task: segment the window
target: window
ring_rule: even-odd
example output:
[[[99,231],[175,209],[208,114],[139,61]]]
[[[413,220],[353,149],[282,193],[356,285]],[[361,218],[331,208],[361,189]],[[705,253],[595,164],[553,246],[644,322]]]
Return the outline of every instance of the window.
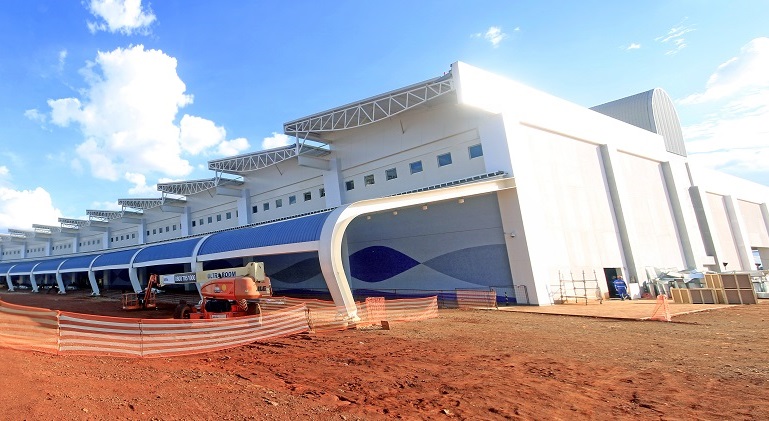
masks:
[[[276,199],[275,202],[276,208],[278,208],[282,207],[282,199]]]
[[[207,219],[207,221],[209,224],[213,222],[213,218],[212,216],[208,216]]]
[[[131,236],[132,239],[135,239],[136,234],[134,233],[132,233]],[[99,241],[100,240],[97,240],[97,244]]]
[[[124,235],[121,235],[120,238],[121,241],[125,240],[124,239]]]
[[[325,188],[320,188],[319,191],[319,196],[322,197],[320,198],[325,197]]]
[[[165,227],[165,232],[169,232],[170,231],[170,227],[168,226]]]
[[[483,156],[483,152],[481,144],[479,144],[468,147],[469,158],[472,159],[474,158]]]
[[[153,235],[157,233],[155,228],[154,230],[153,228],[152,233]]]
[[[354,189],[354,180],[348,180],[350,181],[346,181],[345,184],[346,190],[349,191]]]
[[[203,226],[202,225],[204,224],[204,220],[205,219],[201,218],[199,220],[199,225]]]
[[[451,153],[446,153],[437,156],[438,166],[440,167],[444,166],[449,165],[453,162],[452,161]]]
[[[390,168],[392,169],[387,169],[385,172],[386,176],[386,180],[390,180],[398,178],[397,177],[397,172],[396,168]]]
[[[263,210],[265,211],[269,210],[269,203],[265,202],[264,204],[263,202]]]
[[[311,192],[305,192],[304,195],[304,201],[310,201],[312,198]]]
[[[219,222],[223,219],[222,218],[221,214],[217,214],[216,218],[217,222]]]
[[[375,179],[373,174],[368,175],[364,176],[364,185],[371,185],[375,184]]]
[[[294,195],[290,196],[289,197],[289,205],[292,205],[296,203],[296,196]]]
[[[419,173],[423,171],[422,160],[410,163],[410,173],[412,174]]]
[[[232,213],[230,212],[226,212],[226,219],[232,219]]]
[[[149,236],[150,235],[150,231],[148,229],[146,232],[146,236]],[[113,239],[112,241],[114,241]]]
[[[176,231],[177,227],[175,224],[172,226],[172,230],[175,231]]]
[[[191,224],[193,228],[194,227],[196,226],[196,221],[193,220]]]

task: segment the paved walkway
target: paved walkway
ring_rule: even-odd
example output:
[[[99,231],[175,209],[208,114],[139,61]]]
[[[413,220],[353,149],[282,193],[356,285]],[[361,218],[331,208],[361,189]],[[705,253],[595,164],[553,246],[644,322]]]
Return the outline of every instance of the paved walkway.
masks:
[[[597,301],[574,303],[559,304],[547,306],[517,306],[499,307],[499,310],[506,311],[563,315],[591,317],[641,320],[650,318],[654,312],[657,301],[644,299],[642,300],[604,300],[602,304]],[[714,304],[676,304],[669,300],[669,309],[671,317],[695,312],[734,307],[734,305]]]

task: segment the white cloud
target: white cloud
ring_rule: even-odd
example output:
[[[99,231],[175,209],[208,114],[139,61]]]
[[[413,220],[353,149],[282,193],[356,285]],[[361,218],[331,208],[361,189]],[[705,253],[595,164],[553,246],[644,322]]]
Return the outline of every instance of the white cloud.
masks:
[[[114,211],[118,211],[122,210],[122,206],[116,201],[108,202],[110,201],[94,201],[89,208],[95,210]],[[83,219],[88,219],[87,215],[80,218]]]
[[[224,141],[226,136],[226,131],[221,127],[216,126],[212,121],[198,117],[187,115],[185,113],[180,122],[181,135],[180,133],[181,145],[183,150],[192,154],[197,154]]]
[[[24,229],[31,229],[32,224],[43,224],[58,225],[58,218],[62,216],[61,211],[53,206],[50,194],[45,190],[39,187],[33,190],[25,190],[19,191],[4,187],[0,187],[0,231],[4,231],[9,228]]]
[[[143,174],[128,172],[123,176],[126,180],[134,184],[134,186],[128,190],[128,193],[135,196],[150,195],[154,196],[158,194],[157,185],[152,185],[148,186],[146,182],[146,178]]]
[[[769,38],[761,37],[752,40],[741,49],[738,55],[721,64],[707,81],[704,92],[691,95],[681,100],[681,104],[691,104],[702,103],[725,98],[750,89],[769,87]]]
[[[637,43],[632,43],[624,49],[629,50],[640,49],[641,47],[641,45]]]
[[[0,166],[0,176],[5,176],[9,174],[9,171],[7,167],[5,166]]]
[[[490,42],[493,47],[497,48],[504,39],[508,37],[508,35],[502,31],[501,27],[493,26],[489,27],[485,33],[476,33],[471,36],[477,38],[482,38]],[[517,27],[513,30],[517,32],[521,29]]]
[[[245,138],[238,138],[228,141],[223,141],[219,144],[217,152],[221,155],[226,156],[230,156],[239,154],[250,147],[249,141]]]
[[[66,63],[66,59],[68,55],[68,51],[66,49],[62,49],[64,50],[59,51],[58,58],[58,70],[61,71],[63,70]]]
[[[273,132],[271,137],[264,138],[262,142],[262,149],[269,149],[286,146],[295,142],[287,135],[279,133]]]
[[[46,123],[47,119],[45,114],[40,112],[36,109],[29,109],[24,112],[24,116],[30,120],[38,123],[42,125]]]
[[[85,162],[94,177],[115,181],[123,178],[135,185],[134,190],[143,188],[125,177],[129,173],[141,173],[146,177],[153,173],[160,176],[183,177],[191,173],[194,167],[187,158],[225,152],[238,151],[249,146],[245,139],[226,140],[226,130],[207,119],[185,114],[177,125],[175,121],[181,108],[192,103],[193,97],[185,92],[186,86],[176,72],[177,60],[158,50],[145,50],[142,44],[125,49],[119,48],[110,52],[99,52],[95,60],[88,63],[81,73],[88,85],[79,98],[48,99],[51,110],[50,121],[59,126],[78,125],[85,139],[76,148],[77,159],[72,162],[72,168],[81,168]],[[33,112],[27,118],[35,117]]]
[[[672,44],[672,48],[665,52],[666,55],[672,55],[676,54],[687,46],[684,36],[686,34],[695,31],[694,25],[684,25],[688,18],[684,18],[681,22],[673,27],[664,35],[655,38],[654,40],[664,44],[668,43]]]
[[[769,159],[769,88],[769,38],[756,38],[742,47],[738,55],[726,61],[717,68],[707,81],[703,92],[691,95],[677,102],[683,107],[696,108],[706,108],[710,111],[703,121],[684,127],[684,136],[687,141],[687,148],[692,160],[702,165],[743,176],[751,174],[757,174],[769,178],[769,170],[766,165]]]
[[[141,0],[91,0],[88,4],[88,11],[100,20],[96,22],[88,22],[87,25],[92,34],[98,31],[120,32],[129,35],[135,32],[140,33],[147,33],[149,27],[157,18],[149,8],[145,9],[142,7]]]

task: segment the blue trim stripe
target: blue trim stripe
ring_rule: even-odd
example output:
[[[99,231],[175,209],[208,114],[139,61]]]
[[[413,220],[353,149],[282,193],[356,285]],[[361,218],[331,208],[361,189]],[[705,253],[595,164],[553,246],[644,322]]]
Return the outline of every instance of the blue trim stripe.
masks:
[[[138,253],[134,259],[134,263],[141,263],[183,258],[191,258],[196,245],[202,239],[198,238],[187,239],[187,240],[164,244],[155,245],[144,248]]]
[[[96,258],[92,265],[93,270],[99,267],[116,266],[129,266],[132,258],[139,249],[128,249],[130,250],[125,250],[104,254]]]
[[[27,273],[31,272],[32,268],[39,262],[37,261],[33,261],[29,262],[21,262],[17,264],[11,269],[10,274],[13,275],[18,274]]]
[[[35,273],[46,272],[51,272],[56,271],[61,263],[67,259],[61,258],[57,259],[54,259],[41,261],[39,265],[35,269]]]
[[[98,255],[87,255],[85,256],[79,256],[66,259],[59,269],[60,271],[73,270],[78,270],[87,271],[91,263]]]
[[[315,241],[319,240],[322,227],[331,212],[324,212],[303,217],[242,229],[228,231],[212,234],[200,248],[198,255],[205,255],[254,248]]]

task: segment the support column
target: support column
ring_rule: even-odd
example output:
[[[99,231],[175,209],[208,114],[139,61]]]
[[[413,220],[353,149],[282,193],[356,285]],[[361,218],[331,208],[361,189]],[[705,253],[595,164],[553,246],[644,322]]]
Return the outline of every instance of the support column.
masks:
[[[741,270],[747,271],[756,270],[753,264],[752,251],[749,241],[749,235],[747,234],[746,225],[743,219],[737,200],[732,196],[724,196],[724,200],[729,221],[729,225],[731,229],[734,242],[740,262]]]
[[[187,236],[192,234],[191,229],[191,209],[189,205],[183,207],[183,211],[180,215],[181,236]]]
[[[32,289],[32,292],[35,293],[39,292],[39,287],[38,287],[34,273],[30,273],[30,281]]]
[[[662,162],[661,165],[666,192],[671,206],[676,228],[678,238],[687,269],[698,269],[700,265],[693,250],[693,240],[697,240],[690,236],[690,232],[696,232],[696,230],[692,230],[687,226],[684,213],[670,162]]]
[[[329,162],[329,170],[323,172],[323,181],[325,192],[326,207],[329,208],[339,206],[343,203],[342,194],[342,186],[341,165],[338,158],[332,158]]]
[[[55,276],[56,276],[56,280],[58,288],[59,288],[58,293],[59,294],[66,294],[66,290],[63,281],[62,276],[60,272],[57,272]]]
[[[250,189],[246,188],[241,190],[241,195],[238,199],[237,203],[238,219],[238,225],[243,226],[252,223],[251,200]]]
[[[91,270],[90,269],[87,273],[90,285],[91,285],[92,291],[91,296],[100,296],[100,291],[95,277],[95,273]]]
[[[697,220],[705,251],[709,259],[702,263],[706,266],[710,266],[711,270],[718,272],[722,271],[721,263],[723,255],[720,246],[716,226],[707,201],[707,193],[698,186],[693,186],[689,188],[689,192]]]
[[[632,223],[633,219],[631,206],[627,205],[630,201],[625,197],[630,191],[625,184],[625,180],[615,169],[615,165],[619,162],[616,149],[611,148],[607,145],[601,145],[599,146],[611,203],[621,245],[623,258],[628,272],[628,278],[631,280],[635,279],[639,284],[642,279],[640,274],[643,274],[643,280],[648,281],[646,273],[643,267],[636,267],[636,259],[633,250],[633,244],[637,243],[637,234]]]
[[[6,282],[8,287],[8,291],[11,292],[12,292],[15,290],[12,282],[11,276],[8,274],[6,274]]]

